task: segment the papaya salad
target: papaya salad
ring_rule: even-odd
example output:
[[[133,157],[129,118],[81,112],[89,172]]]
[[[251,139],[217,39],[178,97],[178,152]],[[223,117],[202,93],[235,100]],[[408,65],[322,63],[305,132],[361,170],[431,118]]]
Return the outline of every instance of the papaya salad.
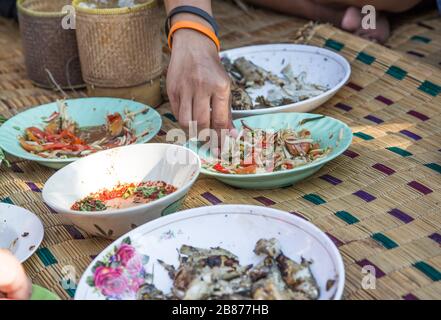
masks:
[[[162,181],[145,181],[147,182],[136,183],[130,183],[120,184],[111,189],[104,189],[95,193],[93,193],[80,200],[75,202],[71,207],[71,210],[78,211],[93,212],[104,211],[110,209],[122,209],[148,203],[162,198],[176,191],[177,187]]]
[[[124,117],[118,112],[106,116],[105,124],[96,126],[84,127],[80,127],[74,120],[69,117],[67,104],[63,101],[58,101],[58,111],[43,120],[44,124],[42,129],[34,126],[26,128],[23,135],[19,138],[19,142],[22,148],[31,153],[44,158],[53,159],[62,159],[78,157],[82,157],[98,151],[128,145],[136,142],[137,138],[134,131],[131,127],[132,119],[141,112],[133,113],[125,111]]]
[[[242,121],[243,129],[237,138],[227,137],[219,158],[207,159],[203,161],[203,167],[208,171],[225,174],[246,174],[267,173],[288,170],[308,164],[326,156],[331,150],[329,147],[323,148],[318,141],[313,140],[310,130],[302,129],[298,131],[288,128],[277,130],[272,130],[254,129],[248,126]]]

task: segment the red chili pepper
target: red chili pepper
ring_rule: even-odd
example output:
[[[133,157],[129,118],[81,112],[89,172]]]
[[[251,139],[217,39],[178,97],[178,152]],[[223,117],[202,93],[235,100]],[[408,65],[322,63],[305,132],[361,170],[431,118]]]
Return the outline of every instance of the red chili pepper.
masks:
[[[123,120],[121,114],[117,113],[113,113],[115,114],[108,115],[107,118],[107,124],[109,132],[113,138],[121,135],[123,132],[124,121]]]
[[[85,144],[83,140],[81,140],[81,139],[71,132],[67,130],[63,130],[60,134],[61,138],[67,139],[71,139],[73,144]]]
[[[113,113],[115,114],[111,114],[107,116],[108,120],[110,121],[108,122],[113,122],[113,121],[121,119],[121,115],[118,113]]]
[[[132,184],[126,184],[120,185],[110,190],[103,190],[101,193],[97,194],[97,198],[102,201],[106,201],[111,200],[117,198],[121,198],[126,192],[129,188],[134,187],[135,187],[135,184],[131,183]]]
[[[68,145],[63,143],[51,143],[53,144],[49,144],[41,146],[43,150],[43,151],[56,150],[64,149],[64,148],[68,147]]]
[[[46,133],[39,129],[35,127],[30,127],[26,129],[25,132],[28,138],[33,141],[37,142],[40,140],[41,140],[45,139],[46,135]]]
[[[231,173],[228,170],[219,163],[217,163],[217,164],[213,166],[213,169],[221,173],[227,174]]]
[[[286,170],[287,169],[293,169],[294,166],[290,163],[285,163]]]

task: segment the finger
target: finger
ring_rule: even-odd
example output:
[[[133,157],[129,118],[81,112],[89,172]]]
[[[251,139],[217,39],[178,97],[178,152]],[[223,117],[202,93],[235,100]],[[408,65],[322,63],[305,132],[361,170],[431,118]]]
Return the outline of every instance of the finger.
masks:
[[[212,139],[211,137],[212,145],[212,150],[216,148],[222,148],[224,143],[227,132],[225,130],[230,128],[231,124],[229,97],[225,97],[225,95],[215,94],[212,98],[212,120],[211,118],[212,126]]]
[[[179,117],[180,95],[179,90],[176,84],[171,80],[174,76],[170,75],[170,71],[173,69],[171,68],[168,69],[166,88],[167,90],[167,94],[169,101],[171,110],[173,114],[176,118],[180,118]]]
[[[181,127],[188,130],[189,124],[192,120],[192,96],[189,92],[185,92],[180,95],[179,102],[179,107],[178,120]]]
[[[26,275],[24,270],[22,266],[19,262],[9,251],[5,250],[0,250],[0,291],[4,293],[8,299],[29,299],[31,294],[31,284],[29,279]]]
[[[173,96],[173,97],[169,95],[169,98],[170,108],[174,116],[178,119],[179,117],[179,111],[180,101],[179,96]]]
[[[229,123],[229,130],[234,129],[234,127],[232,115],[232,96],[230,92],[229,98],[228,115],[229,121],[228,119]]]
[[[213,157],[218,158],[220,158],[220,148],[212,148],[211,150]]]
[[[216,130],[220,138],[220,133],[222,129],[229,129],[231,126],[231,121],[230,98],[230,92],[229,87],[214,93],[212,97],[212,118],[211,120],[212,124],[212,128]]]
[[[229,134],[231,137],[236,138],[239,136],[239,132],[236,128],[232,128],[231,130],[230,128]]]
[[[211,112],[210,103],[211,97],[207,94],[201,93],[196,93],[193,99],[193,106],[192,115],[193,121],[196,121],[197,129],[198,132],[205,129],[210,128],[210,124]]]
[[[234,138],[237,138],[239,134],[238,130],[235,127],[233,122],[232,111],[232,97],[230,93],[229,110],[229,124],[230,122],[229,131],[229,135]]]

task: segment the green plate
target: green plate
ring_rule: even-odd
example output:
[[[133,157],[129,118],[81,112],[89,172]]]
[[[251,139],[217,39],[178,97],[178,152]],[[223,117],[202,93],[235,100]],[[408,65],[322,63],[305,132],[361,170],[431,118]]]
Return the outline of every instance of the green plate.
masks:
[[[60,300],[60,298],[55,294],[46,289],[41,287],[37,285],[33,285],[32,288],[32,293],[31,300]]]
[[[134,101],[114,98],[82,98],[66,100],[68,107],[68,114],[78,123],[80,127],[89,126],[100,125],[104,124],[106,115],[117,112],[123,113],[127,109],[132,112],[134,112],[148,108],[149,111],[138,115],[133,122],[133,128],[138,136],[146,131],[150,132],[139,139],[136,143],[145,143],[152,139],[161,130],[162,122],[160,115],[152,108],[140,103]],[[53,168],[58,169],[74,161],[79,158],[59,159],[46,159],[30,153],[23,149],[19,144],[18,137],[23,135],[25,129],[29,127],[34,126],[41,128],[44,126],[43,117],[49,117],[54,111],[58,111],[56,102],[39,106],[25,111],[13,117],[0,126],[0,148],[6,152],[17,157],[37,162],[43,165]]]
[[[294,128],[298,131],[304,128],[310,131],[314,140],[319,142],[322,147],[331,147],[332,151],[325,157],[314,162],[288,170],[268,173],[250,174],[223,174],[202,169],[201,172],[206,175],[211,176],[225,183],[239,188],[254,189],[270,189],[289,186],[294,184],[312,175],[327,163],[342,154],[350,145],[352,141],[352,131],[347,125],[336,119],[329,117],[325,117],[319,120],[307,122],[302,125],[298,124],[303,120],[309,118],[315,118],[320,115],[305,113],[277,113],[254,116],[233,121],[235,126],[239,131],[242,127],[241,120],[244,120],[247,125],[254,128],[271,129],[276,130],[289,127]],[[191,143],[186,146],[198,153],[202,160],[210,157],[209,152],[204,148],[199,148]]]

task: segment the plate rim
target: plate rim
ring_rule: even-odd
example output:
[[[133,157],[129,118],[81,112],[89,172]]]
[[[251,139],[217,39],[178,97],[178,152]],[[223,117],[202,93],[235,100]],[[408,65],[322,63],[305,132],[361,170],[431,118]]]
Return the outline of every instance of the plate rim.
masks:
[[[226,174],[214,172],[208,170],[202,167],[201,169],[201,173],[218,178],[227,178],[233,180],[242,180],[247,177],[251,179],[271,176],[272,177],[280,176],[298,172],[302,172],[307,170],[316,168],[322,166],[338,157],[342,154],[351,146],[353,139],[353,134],[351,128],[347,124],[342,121],[332,117],[324,115],[324,119],[330,119],[342,125],[342,129],[350,134],[348,142],[342,146],[339,147],[341,150],[332,155],[327,156],[318,160],[314,162],[287,170],[273,172],[269,172],[252,174]],[[299,113],[295,112],[287,113],[280,112],[276,113],[264,114],[259,115],[255,115],[245,118],[246,119],[251,119],[255,117],[270,117],[282,115],[285,117],[289,116],[290,114],[295,115],[303,116],[307,115],[316,116],[319,114],[305,113]],[[244,119],[237,119],[232,122],[240,121]],[[189,146],[188,142],[186,145]],[[197,153],[199,157],[199,153]]]
[[[43,223],[41,219],[36,214],[25,208],[12,204],[0,202],[0,207],[4,207],[9,210],[12,206],[15,210],[17,210],[21,211],[21,214],[27,215],[33,218],[34,220],[36,225],[40,232],[37,238],[37,243],[34,244],[35,248],[32,249],[34,250],[29,250],[29,252],[21,258],[19,257],[14,253],[12,254],[22,263],[23,263],[29,259],[38,249],[43,241],[45,232]]]
[[[291,48],[302,48],[312,53],[312,50],[324,52],[340,61],[344,66],[347,72],[341,81],[329,90],[317,96],[305,100],[290,104],[270,108],[253,110],[232,110],[232,114],[238,117],[250,115],[258,115],[270,113],[277,113],[288,109],[289,108],[300,107],[307,103],[312,103],[326,97],[328,95],[336,93],[339,90],[347,83],[352,73],[352,69],[350,64],[346,58],[334,51],[321,47],[311,45],[287,43],[276,43],[272,44],[267,44],[243,46],[222,51],[219,53],[221,57],[230,53],[237,51],[267,48],[273,47],[277,51],[285,51]]]
[[[150,112],[154,111],[154,116],[159,119],[159,123],[158,127],[151,131],[155,134],[153,134],[151,138],[141,142],[136,142],[132,144],[137,144],[146,143],[150,141],[159,133],[161,129],[163,124],[162,117],[157,110],[149,105],[137,101],[120,98],[108,97],[83,97],[81,98],[65,99],[66,102],[72,101],[91,100],[89,99],[98,100],[116,100],[143,105],[148,108]],[[70,163],[85,157],[79,157],[63,159],[52,159],[40,157],[32,154],[23,149],[23,154],[18,154],[15,150],[11,150],[9,147],[5,147],[5,143],[2,143],[2,139],[0,139],[0,148],[9,154],[19,158],[31,161],[50,163]],[[43,108],[56,103],[56,101],[44,104],[35,106],[25,110],[15,115],[9,119],[0,126],[0,134],[3,130],[6,132],[5,126],[8,122],[13,123],[12,121],[25,114],[35,109],[39,108]]]
[[[282,210],[254,205],[243,205],[227,204],[225,205],[207,206],[188,209],[183,211],[177,212],[177,214],[165,216],[146,223],[132,230],[115,240],[100,252],[87,267],[79,280],[74,300],[81,300],[86,299],[86,294],[89,290],[86,280],[96,262],[103,258],[115,245],[120,243],[124,238],[138,236],[142,233],[145,234],[175,222],[201,216],[232,214],[259,215],[263,217],[269,217],[289,223],[296,225],[300,228],[309,230],[318,235],[320,244],[330,250],[330,255],[334,258],[337,280],[337,288],[331,300],[339,300],[342,298],[345,284],[345,268],[342,256],[336,245],[326,234],[314,224],[301,218]],[[261,211],[257,213],[252,211]]]

